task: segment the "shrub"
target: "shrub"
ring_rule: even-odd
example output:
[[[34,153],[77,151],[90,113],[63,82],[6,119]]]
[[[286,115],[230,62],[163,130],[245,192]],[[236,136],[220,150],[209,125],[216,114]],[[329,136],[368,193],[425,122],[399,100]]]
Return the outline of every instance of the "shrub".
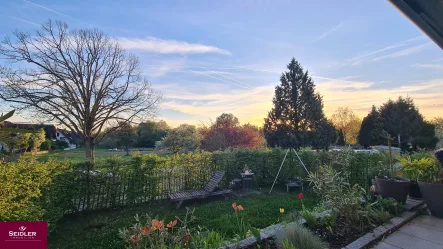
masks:
[[[362,197],[366,194],[364,190],[356,184],[351,187],[350,185],[340,173],[336,173],[330,166],[323,166],[316,172],[310,175],[309,180],[312,185],[315,192],[321,196],[326,205],[343,217],[345,224],[345,228],[350,229],[354,229],[361,231],[367,226],[369,225],[369,213],[363,208],[364,200]]]
[[[398,159],[401,165],[400,169],[402,173],[402,175],[411,180],[416,181],[423,177],[429,178],[433,175],[437,176],[438,172],[438,165],[437,161],[433,158],[428,157],[424,157],[419,159],[413,159],[409,156]],[[434,168],[436,172],[432,172]]]
[[[36,221],[54,215],[59,217],[48,220],[52,221],[61,217],[65,209],[55,215],[51,213],[58,203],[53,196],[45,196],[45,190],[57,183],[57,177],[67,169],[67,164],[51,160],[44,162],[40,162],[33,158],[29,159],[20,159],[15,162],[4,162],[0,161],[0,197],[0,220],[5,221]],[[50,199],[55,201],[51,205],[47,205]],[[57,196],[65,195],[67,193],[59,193]]]
[[[52,141],[50,139],[46,139],[40,146],[40,150],[42,151],[46,151],[50,150],[52,145]]]
[[[279,231],[276,236],[277,238],[277,243],[279,247],[283,249],[286,248],[292,248],[294,247],[298,249],[324,249],[328,248],[328,244],[323,241],[306,228],[301,225],[297,223],[293,223],[286,225],[284,229]]]
[[[53,150],[55,150],[67,148],[69,147],[69,145],[66,141],[62,140],[58,140],[53,143],[52,144],[50,148]]]

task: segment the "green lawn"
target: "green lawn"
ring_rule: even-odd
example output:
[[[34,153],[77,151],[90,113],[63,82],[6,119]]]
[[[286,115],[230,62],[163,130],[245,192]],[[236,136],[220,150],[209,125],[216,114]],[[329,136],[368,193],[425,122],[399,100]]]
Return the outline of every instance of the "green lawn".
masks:
[[[55,232],[50,235],[49,240],[49,248],[66,248],[75,249],[92,248],[97,249],[104,248],[124,248],[124,244],[118,236],[118,229],[124,227],[129,227],[135,222],[133,217],[137,214],[147,214],[168,221],[176,217],[174,216],[183,217],[186,212],[185,207],[177,210],[166,201],[161,202],[154,202],[136,206],[114,210],[109,210],[74,216],[67,217],[60,221]],[[247,196],[241,197],[234,196],[229,199],[220,199],[203,201],[198,203],[188,204],[183,204],[195,209],[194,215],[198,218],[194,221],[193,226],[202,226],[211,230],[215,230],[223,234],[227,237],[233,237],[236,231],[235,218],[231,204],[234,202],[243,205],[245,218],[253,227],[264,228],[281,220],[279,209],[284,208],[287,215],[295,209],[301,210],[301,202],[297,197],[298,191],[287,193],[280,189],[276,189],[271,195],[267,195],[269,190],[263,189],[261,194],[252,194]],[[318,202],[318,198],[311,193],[307,192],[305,194],[304,204],[308,208],[314,207]],[[97,229],[96,223],[103,223],[103,227]]]
[[[50,158],[53,158],[57,160],[68,160],[72,161],[77,162],[85,161],[85,148],[78,148],[76,149],[67,151],[61,150],[54,151],[47,154],[41,155],[35,155],[39,160],[46,161]],[[96,149],[95,155],[97,159],[100,159],[108,157],[117,156],[126,156],[126,152],[122,151],[110,151],[107,149]],[[153,153],[153,148],[146,148],[141,151],[135,148],[130,151],[130,155],[137,153],[146,154]]]

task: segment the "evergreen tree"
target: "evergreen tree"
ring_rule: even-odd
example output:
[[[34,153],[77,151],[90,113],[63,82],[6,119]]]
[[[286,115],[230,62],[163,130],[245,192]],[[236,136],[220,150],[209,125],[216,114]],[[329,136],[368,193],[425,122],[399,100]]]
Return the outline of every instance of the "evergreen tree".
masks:
[[[272,102],[274,106],[265,119],[264,132],[268,145],[273,147],[277,146],[298,148],[311,144],[309,133],[315,133],[320,126],[324,123],[325,115],[324,117],[322,98],[319,93],[315,93],[315,86],[313,81],[306,70],[306,73],[299,63],[293,58],[287,67],[288,71],[282,73],[280,80],[281,84],[275,88],[275,95]]]
[[[385,143],[381,136],[383,128],[382,122],[381,121],[380,114],[377,110],[375,106],[373,105],[370,113],[363,119],[359,133],[357,138],[359,144],[366,148],[373,145],[379,145]]]
[[[314,149],[321,150],[319,149],[328,150],[330,145],[330,144],[335,143],[337,139],[337,131],[332,123],[326,119],[320,120],[320,124],[316,131],[316,132],[313,133],[312,142],[312,146]]]
[[[415,137],[419,135],[420,129],[424,121],[423,116],[421,115],[410,97],[404,98],[400,96],[396,101],[390,100],[381,106],[379,111],[380,113],[381,120],[383,124],[383,129],[387,131],[392,137],[396,139],[394,143],[403,150],[408,150],[413,139]]]
[[[424,121],[421,125],[417,136],[413,138],[412,143],[413,149],[416,150],[422,148],[420,149],[425,149],[430,150],[435,149],[436,146],[439,140],[436,136],[436,132],[435,125],[430,122]]]

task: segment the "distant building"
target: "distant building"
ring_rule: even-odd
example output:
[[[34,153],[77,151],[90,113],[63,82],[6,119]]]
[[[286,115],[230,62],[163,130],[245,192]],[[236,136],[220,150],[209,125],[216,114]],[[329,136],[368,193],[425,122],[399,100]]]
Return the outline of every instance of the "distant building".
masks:
[[[389,150],[389,146],[381,145],[376,145],[378,146],[373,146],[373,148],[379,150],[383,150],[387,151]],[[395,154],[400,154],[401,151],[400,148],[392,146],[391,149],[392,153]]]
[[[68,149],[74,149],[77,147],[75,142],[81,137],[74,132],[72,132],[62,129],[57,129],[54,125],[44,124],[21,123],[15,123],[4,121],[2,128],[11,128],[29,130],[38,130],[42,128],[46,131],[45,132],[46,138],[52,141],[64,141],[68,143]]]

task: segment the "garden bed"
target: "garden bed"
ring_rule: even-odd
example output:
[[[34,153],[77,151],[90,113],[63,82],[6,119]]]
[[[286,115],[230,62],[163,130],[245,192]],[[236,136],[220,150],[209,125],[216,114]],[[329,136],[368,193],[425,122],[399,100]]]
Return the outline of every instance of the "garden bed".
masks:
[[[157,202],[152,202],[128,208],[103,210],[79,215],[71,215],[66,217],[58,223],[55,232],[49,236],[49,248],[68,248],[72,249],[89,248],[102,249],[113,248],[124,248],[125,244],[118,236],[118,229],[131,226],[134,222],[134,216],[137,214],[147,214],[167,220],[173,219],[177,216],[182,217],[187,213],[185,208],[177,210],[164,201]],[[262,194],[253,194],[241,197],[234,196],[226,200],[214,199],[192,203],[184,203],[184,207],[196,208],[193,214],[197,217],[192,225],[195,227],[200,226],[217,231],[224,235],[228,239],[233,238],[237,229],[231,205],[234,202],[241,204],[245,207],[244,213],[245,217],[254,227],[261,228],[267,227],[278,222],[282,215],[279,213],[279,209],[283,208],[289,211],[295,209],[301,209],[301,204],[297,196],[297,192],[292,192],[288,193],[282,188],[276,188],[271,195],[266,194],[269,189],[261,189]],[[304,203],[306,207],[311,208],[317,205],[319,200],[313,193],[305,192],[306,199]]]
[[[405,212],[401,216],[392,218],[388,223],[382,224],[377,227],[375,224],[367,227],[364,231],[359,232],[347,229],[345,234],[341,234],[337,229],[332,232],[327,227],[310,228],[311,231],[317,236],[328,243],[330,249],[337,249],[341,248],[352,249],[368,248],[385,236],[393,232],[417,216],[422,211],[423,205],[423,201],[408,199],[406,203],[403,207]],[[272,225],[261,230],[261,236],[260,247],[257,246],[257,239],[252,236],[241,241],[231,244],[224,248],[233,248],[255,249],[260,248],[273,249],[277,248],[275,237],[279,230],[284,229],[285,225],[284,223],[281,223]],[[343,217],[338,217],[337,221],[336,228],[343,228]],[[319,218],[330,212],[329,210],[322,213],[315,215]],[[305,219],[300,219],[297,223],[306,224]]]
[[[349,230],[345,233],[347,234],[342,234],[335,230],[331,232],[327,227],[318,227],[320,228],[315,228],[310,230],[317,236],[328,243],[330,249],[337,249],[345,247],[347,245],[357,239],[361,236],[367,232],[368,231],[362,232],[361,232],[354,230]],[[344,226],[343,218],[342,217],[338,217],[337,222],[337,227],[340,228]]]

